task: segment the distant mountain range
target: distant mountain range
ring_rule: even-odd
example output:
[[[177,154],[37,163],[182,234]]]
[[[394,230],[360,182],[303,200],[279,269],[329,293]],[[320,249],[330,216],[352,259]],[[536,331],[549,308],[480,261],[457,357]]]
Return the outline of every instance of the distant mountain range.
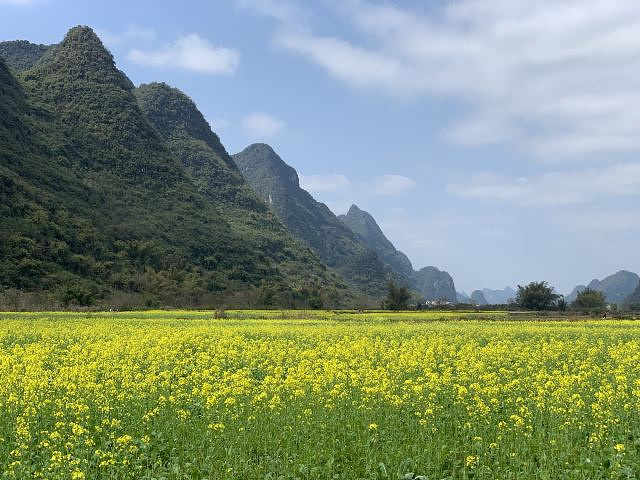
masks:
[[[406,285],[416,291],[423,299],[431,301],[436,300],[444,300],[453,303],[457,303],[454,281],[448,273],[432,266],[424,267],[418,271],[414,271],[412,264],[406,255],[397,249],[387,238],[373,217],[368,212],[361,210],[357,205],[352,205],[346,215],[341,215],[337,217],[348,226],[361,240],[365,244],[375,250],[380,260],[395,273],[395,280]]]
[[[512,287],[508,286],[501,290],[494,290],[486,288],[482,289],[482,292],[488,304],[494,305],[507,304],[511,301],[515,299],[517,293]]]
[[[497,290],[487,288],[473,291],[470,296],[463,292],[457,292],[458,303],[470,303],[478,305],[505,305],[516,299],[516,291],[511,287],[508,286],[501,290],[497,289]]]
[[[431,265],[415,271],[408,257],[392,244],[372,216],[354,204],[345,215],[338,216],[300,187],[297,173],[267,144],[254,144],[231,157],[192,100],[181,91],[162,82],[136,86],[116,67],[112,56],[90,27],[73,27],[58,45],[37,45],[24,40],[0,42],[0,228],[0,296],[25,297],[35,305],[55,306],[57,302],[86,305],[96,302],[116,306],[226,306],[339,307],[379,306],[390,280],[412,289],[415,300],[446,300],[452,303],[503,304],[516,296],[513,288],[475,290],[470,297],[457,290],[449,273]],[[640,302],[640,278],[631,272],[623,271],[587,286],[603,292],[610,303]],[[570,302],[584,286],[578,286],[567,298]]]
[[[232,156],[240,171],[259,197],[269,205],[277,216],[299,240],[305,244],[329,266],[333,268],[354,288],[362,294],[380,298],[386,291],[386,282],[391,280],[409,287],[426,300],[446,299],[455,302],[455,286],[450,276],[434,267],[427,267],[416,273],[405,254],[397,250],[384,234],[373,217],[353,204],[346,215],[335,216],[324,204],[317,201],[306,191],[300,187],[298,175],[295,169],[284,162],[270,146],[265,144],[255,144]]]
[[[634,292],[640,283],[640,277],[635,273],[624,270],[622,270],[614,274],[608,276],[601,280],[595,279],[591,281],[588,285],[579,285],[574,288],[570,294],[565,297],[566,302],[572,302],[582,290],[588,288],[602,292],[605,296],[607,302],[613,304],[623,305]]]
[[[488,305],[488,302],[482,290],[476,290],[471,293],[471,294],[469,298],[471,302],[471,303],[482,306],[483,305]]]
[[[0,168],[2,230],[0,234],[0,291],[19,291],[45,302],[60,301],[85,305],[100,300],[116,305],[209,305],[213,303],[248,306],[377,306],[385,294],[388,279],[405,284],[427,298],[451,296],[452,278],[432,266],[414,274],[410,261],[389,242],[370,215],[354,206],[342,220],[300,187],[297,175],[268,145],[256,144],[231,157],[194,103],[184,93],[164,83],[143,84],[136,88],[89,27],[74,27],[57,45],[39,45],[21,40],[0,43],[0,138],[2,145]]]

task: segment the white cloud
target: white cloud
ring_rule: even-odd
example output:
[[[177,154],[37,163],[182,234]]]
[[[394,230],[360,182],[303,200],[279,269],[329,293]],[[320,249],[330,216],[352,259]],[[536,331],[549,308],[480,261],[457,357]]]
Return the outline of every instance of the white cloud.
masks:
[[[156,31],[150,28],[145,28],[135,24],[131,24],[126,30],[120,33],[116,33],[103,29],[96,29],[96,32],[104,44],[110,47],[115,47],[132,43],[148,42],[156,39]]]
[[[197,72],[215,74],[233,74],[238,67],[240,55],[237,50],[213,45],[207,40],[196,34],[188,34],[177,39],[174,43],[166,45],[156,50],[145,51],[137,49],[130,51],[127,57],[130,61],[143,65],[160,68],[178,68]]]
[[[640,195],[640,164],[626,163],[597,168],[552,172],[529,178],[509,178],[495,174],[486,174],[478,175],[467,183],[458,182],[449,184],[446,188],[449,193],[463,198],[496,201],[504,201],[525,206],[539,206],[562,205],[583,203],[600,196]]]
[[[263,138],[272,137],[281,132],[284,128],[284,122],[268,114],[260,112],[253,112],[246,116],[243,121],[243,126],[249,135],[255,138]]]
[[[468,144],[501,142],[517,139],[523,149],[543,157],[567,158],[601,152],[640,151],[640,28],[640,1],[629,0],[459,0],[417,11],[401,8],[389,2],[379,3],[363,0],[329,3],[353,28],[348,36],[323,35],[298,25],[287,16],[274,13],[274,5],[291,5],[273,1],[245,0],[244,3],[264,4],[253,10],[265,13],[264,3],[271,5],[271,17],[281,20],[275,38],[278,45],[307,58],[324,68],[329,75],[353,87],[374,89],[396,97],[447,96],[466,101],[472,120],[453,125],[443,133],[450,141]]]
[[[400,175],[382,175],[374,178],[372,184],[372,191],[375,195],[388,196],[394,196],[399,195],[412,188],[415,186],[415,181],[407,177]]]
[[[342,189],[350,186],[349,180],[343,175],[339,174],[317,175],[310,175],[308,176],[299,174],[300,183],[301,187],[310,192],[321,192]]]

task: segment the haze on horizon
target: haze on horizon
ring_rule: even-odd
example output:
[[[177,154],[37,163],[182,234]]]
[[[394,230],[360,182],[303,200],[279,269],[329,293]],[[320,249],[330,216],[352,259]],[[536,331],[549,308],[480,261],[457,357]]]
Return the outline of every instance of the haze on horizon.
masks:
[[[583,0],[579,1],[469,0],[422,2],[243,0],[180,2],[111,2],[103,4],[66,0],[0,0],[0,41],[19,39],[48,44],[58,42],[68,28],[81,23],[93,27],[135,84],[161,80],[186,92],[205,114],[231,154],[254,142],[267,142],[300,173],[302,185],[339,215],[353,203],[372,214],[397,248],[407,254],[416,268],[432,264],[451,273],[459,290],[513,286],[533,280],[548,280],[560,293],[623,269],[640,271],[639,235],[640,151],[640,3],[630,0]]]

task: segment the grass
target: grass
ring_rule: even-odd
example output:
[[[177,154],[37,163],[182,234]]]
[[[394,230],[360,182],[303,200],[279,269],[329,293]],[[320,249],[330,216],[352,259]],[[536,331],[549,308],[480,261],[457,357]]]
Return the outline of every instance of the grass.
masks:
[[[229,479],[399,479],[423,476],[428,479],[561,479],[640,478],[640,324],[632,321],[512,321],[506,312],[365,312],[227,311],[225,319],[215,319],[210,311],[153,311],[101,313],[0,313],[0,478]]]

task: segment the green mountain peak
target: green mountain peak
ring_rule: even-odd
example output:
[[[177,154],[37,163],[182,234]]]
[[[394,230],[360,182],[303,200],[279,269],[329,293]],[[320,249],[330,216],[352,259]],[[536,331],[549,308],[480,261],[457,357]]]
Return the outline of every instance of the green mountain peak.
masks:
[[[8,66],[15,72],[19,72],[27,70],[33,67],[47,51],[51,47],[47,45],[35,44],[25,40],[15,40],[13,41],[6,41],[0,42],[0,57],[4,58]]]
[[[248,186],[234,164],[191,101],[180,92],[167,86],[153,89],[172,96],[162,105],[180,107],[177,114],[166,108],[165,116],[147,117],[138,102],[141,97],[115,66],[111,55],[90,28],[72,28],[63,41],[40,58],[33,67],[14,76],[0,60],[0,187],[0,292],[17,290],[36,305],[55,305],[54,300],[80,302],[102,298],[109,306],[228,305],[337,306],[346,304],[352,292],[306,248],[295,241]],[[167,126],[160,123],[164,118],[172,121]]]
[[[298,175],[295,169],[284,162],[268,144],[253,144],[237,154],[233,158],[241,172],[258,196],[268,204],[276,215],[298,239],[308,246],[326,264],[337,271],[346,281],[370,299],[380,299],[386,290],[386,279],[391,277],[391,273],[378,259],[376,253],[361,242],[356,235],[333,214],[326,205],[316,201],[309,193],[300,187]]]
[[[219,157],[223,159],[229,168],[236,169],[223,145],[193,101],[183,92],[164,83],[154,83],[142,84],[136,89],[135,94],[141,107],[158,131],[165,137],[181,135],[186,135],[195,140],[203,142]]]
[[[290,191],[295,191],[300,188],[299,179],[297,172],[294,168],[285,163],[269,144],[262,143],[256,143],[247,147],[241,152],[233,156],[241,169],[243,174],[249,179],[263,177],[271,182],[273,186],[286,189]],[[237,162],[239,158],[242,162]],[[253,181],[249,180],[252,185]]]
[[[93,84],[112,84],[117,85],[124,89],[130,90],[133,86],[130,80],[120,71],[116,68],[112,54],[107,50],[98,36],[89,26],[76,26],[69,30],[61,43],[56,46],[38,61],[35,67],[52,75],[57,73],[63,75],[67,80],[91,82]]]

